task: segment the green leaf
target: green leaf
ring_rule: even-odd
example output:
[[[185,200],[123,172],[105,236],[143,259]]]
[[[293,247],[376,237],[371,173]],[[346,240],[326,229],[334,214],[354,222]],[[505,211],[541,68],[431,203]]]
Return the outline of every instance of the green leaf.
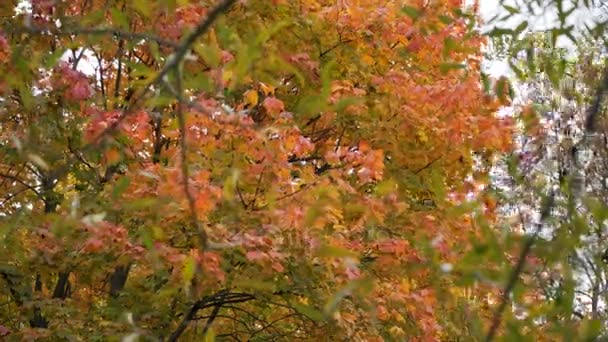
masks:
[[[339,100],[336,104],[332,106],[331,110],[339,113],[340,112],[344,111],[347,107],[354,105],[361,104],[363,101],[361,99],[353,97],[344,97]]]
[[[129,29],[129,21],[125,13],[116,8],[111,8],[110,13],[111,11],[111,16],[113,24],[118,27],[125,29]]]
[[[336,64],[335,61],[331,60],[322,67],[321,72],[321,76],[322,88],[321,95],[324,99],[328,97],[330,97],[329,96],[331,92],[331,72],[333,68],[334,68]]]
[[[223,198],[228,201],[232,201],[234,199],[236,191],[238,179],[239,179],[239,171],[235,169],[234,169],[229,177],[226,178],[223,185]]]
[[[276,23],[271,27],[267,29],[260,32],[254,41],[255,46],[256,45],[261,45],[267,41],[273,36],[278,33],[282,31],[287,27],[291,25],[291,23],[287,21],[281,21],[277,23]]]
[[[494,29],[487,34],[491,37],[500,37],[505,35],[509,35],[509,36],[514,34],[514,31],[511,29],[495,27]]]
[[[491,90],[491,84],[490,79],[488,74],[482,72],[481,74],[481,78],[483,89],[486,94],[489,94]]]
[[[183,266],[182,275],[184,283],[188,288],[190,282],[194,277],[196,269],[196,263],[192,256],[188,256],[185,261]]]
[[[195,52],[204,60],[206,64],[213,68],[219,66],[221,59],[221,52],[219,48],[215,46],[212,46],[208,44],[195,44],[194,47]]]
[[[528,28],[528,21],[524,21],[518,25],[515,30],[515,33],[519,34],[523,32],[524,30]]]
[[[332,257],[339,258],[350,257],[355,258],[358,256],[357,253],[341,247],[326,245],[324,245],[317,249],[316,255],[320,257]]]
[[[409,17],[413,19],[415,21],[420,17],[421,13],[422,12],[418,9],[414,7],[406,5],[401,8],[401,11]]]
[[[439,20],[443,23],[447,25],[451,24],[454,20],[450,17],[445,15],[440,15],[439,18]]]
[[[444,52],[443,50],[444,56],[447,56],[450,52],[454,51],[458,51],[459,45],[455,40],[449,37],[447,37],[444,41]]]
[[[159,200],[156,198],[141,198],[143,199],[138,199],[124,204],[124,208],[127,210],[139,210],[146,209],[152,207],[153,207],[159,204]]]
[[[300,313],[313,320],[314,321],[324,321],[327,317],[320,311],[311,306],[298,303],[292,303],[290,305]]]
[[[514,61],[510,61],[509,64],[510,67],[514,72],[519,79],[525,79],[525,73],[517,66],[512,62]]]
[[[446,195],[445,183],[443,175],[436,169],[434,168],[431,170],[429,184],[430,182],[430,190],[435,194],[435,199],[440,201],[444,199]]]
[[[581,323],[579,324],[580,328],[580,333],[579,337],[581,341],[596,341],[601,333],[602,327],[602,321],[595,319],[586,319]]]
[[[503,4],[502,7],[506,10],[511,14],[519,14],[520,12],[520,10],[518,8],[511,6]]]
[[[152,234],[149,229],[145,228],[143,229],[142,229],[140,233],[140,237],[145,247],[149,250],[150,250],[154,247],[154,243],[153,239]]]
[[[203,341],[204,342],[215,342],[215,334],[213,329],[211,328],[209,328],[209,329],[205,335]]]
[[[465,69],[466,67],[466,65],[461,63],[441,63],[439,66],[441,73],[445,74],[452,70]]]
[[[43,64],[46,68],[50,68],[54,67],[65,52],[63,49],[57,49],[57,50],[53,52],[44,59],[44,64]]]
[[[105,14],[106,14],[104,10],[98,10],[88,13],[86,16],[82,17],[81,22],[85,27],[88,26],[94,26],[98,25],[103,22],[104,22],[105,18]]]
[[[378,196],[384,196],[389,194],[392,193],[398,189],[398,184],[393,179],[389,179],[383,181],[376,185],[375,192]]]
[[[121,196],[128,187],[130,184],[130,178],[125,176],[126,177],[122,177],[117,180],[113,189],[111,196],[115,199]]]
[[[135,10],[145,17],[145,18],[149,18],[151,14],[151,4],[146,0],[132,0],[132,4]]]

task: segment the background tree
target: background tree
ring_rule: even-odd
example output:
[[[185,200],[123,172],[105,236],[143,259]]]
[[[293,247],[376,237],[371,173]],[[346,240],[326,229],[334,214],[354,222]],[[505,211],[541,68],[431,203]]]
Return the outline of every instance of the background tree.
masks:
[[[298,1],[35,1],[15,11],[15,3],[5,3],[0,42],[1,144],[0,272],[2,283],[1,333],[15,340],[35,338],[105,340],[112,338],[163,340],[218,338],[237,340],[345,339],[354,340],[438,340],[461,336],[483,338],[489,300],[496,297],[495,288],[473,276],[482,256],[471,242],[490,233],[489,224],[495,221],[495,203],[491,197],[482,197],[484,205],[461,209],[487,180],[493,156],[510,148],[510,123],[493,115],[500,105],[509,103],[508,84],[502,80],[484,90],[480,80],[481,46],[484,40],[477,30],[475,7],[464,8],[461,1],[358,2]]]
[[[510,295],[503,297],[502,303],[513,303],[504,318],[498,309],[494,321],[497,328],[503,320],[507,335],[516,338],[536,334],[548,339],[563,338],[572,339],[596,337],[605,333],[601,325],[605,315],[605,264],[602,260],[606,246],[603,238],[606,212],[604,155],[605,143],[604,121],[605,65],[605,23],[602,19],[603,4],[595,2],[544,1],[539,3],[527,2],[516,8],[501,2],[507,13],[490,33],[495,39],[501,54],[509,60],[520,96],[513,109],[519,125],[514,152],[505,159],[501,174],[508,169],[511,176],[494,182],[504,204],[505,228],[512,235],[526,235],[521,248],[522,252],[504,287]],[[538,34],[527,34],[529,16],[541,16],[537,6],[558,17]],[[581,9],[596,14],[596,21],[577,27],[572,19]],[[511,20],[524,13],[528,16],[525,21],[514,23],[515,29],[506,28],[504,20]],[[497,333],[497,329],[490,329],[489,340]],[[571,40],[570,44],[560,44],[560,38]],[[553,199],[548,207],[543,198]]]

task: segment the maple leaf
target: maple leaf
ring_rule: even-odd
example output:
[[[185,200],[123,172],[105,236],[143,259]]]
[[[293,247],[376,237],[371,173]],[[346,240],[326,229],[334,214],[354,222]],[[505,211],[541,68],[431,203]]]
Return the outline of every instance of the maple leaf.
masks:
[[[64,91],[64,95],[66,99],[77,101],[82,101],[87,99],[91,96],[93,92],[88,80],[87,76],[80,72],[73,69],[65,62],[61,62],[54,72],[52,84],[55,89]]]
[[[458,320],[463,306],[478,313],[477,300],[496,290],[478,287],[470,293],[454,291],[458,272],[435,274],[447,262],[460,271],[459,258],[473,248],[467,237],[479,235],[480,219],[494,225],[500,202],[482,195],[478,185],[488,176],[489,164],[472,156],[482,152],[491,162],[495,153],[511,149],[511,121],[498,119],[493,113],[508,100],[498,86],[486,95],[479,81],[483,40],[475,28],[475,15],[462,7],[461,1],[402,2],[244,1],[218,1],[215,7],[187,2],[135,1],[123,5],[95,0],[86,3],[32,0],[31,26],[23,28],[27,33],[0,35],[0,69],[11,78],[0,81],[7,117],[0,126],[1,145],[0,186],[2,192],[0,258],[24,271],[17,283],[0,267],[10,301],[0,312],[14,335],[30,322],[47,322],[47,335],[103,340],[134,327],[146,327],[146,334],[188,340],[201,339],[193,322],[202,316],[201,330],[241,340],[272,340],[280,336],[309,339],[379,340],[379,336],[402,340],[441,340],[449,326],[466,326]],[[127,300],[139,315],[127,324],[115,318],[111,307]],[[84,53],[52,68],[56,54],[67,50]],[[474,196],[477,214],[451,215]],[[6,25],[20,27],[24,15],[14,15]],[[20,291],[20,284],[40,284],[41,290]],[[230,310],[234,320],[213,314],[213,310]],[[77,70],[90,65],[95,72],[86,75]],[[52,308],[45,304],[53,297],[62,304]],[[250,329],[253,316],[263,329]],[[33,299],[17,298],[28,291]]]
[[[285,110],[284,105],[282,101],[274,97],[266,97],[263,102],[262,105],[267,112],[272,115],[275,115],[280,113],[284,111]]]

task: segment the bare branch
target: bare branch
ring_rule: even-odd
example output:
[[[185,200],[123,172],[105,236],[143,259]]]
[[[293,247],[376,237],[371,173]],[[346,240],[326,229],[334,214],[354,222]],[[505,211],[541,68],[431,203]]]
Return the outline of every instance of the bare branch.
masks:
[[[48,34],[58,36],[88,35],[95,36],[113,36],[122,39],[133,41],[139,41],[143,40],[148,41],[153,41],[161,45],[162,45],[178,49],[179,45],[177,42],[170,41],[149,33],[133,32],[125,31],[115,28],[89,28],[77,27],[57,29],[56,28],[26,27],[14,28],[8,31],[10,32],[17,33],[26,33],[38,35]]]
[[[245,302],[256,299],[253,295],[242,293],[232,293],[227,290],[223,290],[210,296],[207,296],[200,300],[195,302],[178,326],[168,339],[169,342],[176,342],[187,328],[191,321],[196,320],[198,311],[210,307],[214,307],[213,311],[208,319],[204,329],[204,333],[207,332],[222,307],[227,304],[233,304]]]
[[[18,177],[0,172],[0,177],[14,181],[24,186],[28,189],[32,191],[39,197],[41,196],[38,190],[35,189],[37,188],[27,183],[23,180]]]

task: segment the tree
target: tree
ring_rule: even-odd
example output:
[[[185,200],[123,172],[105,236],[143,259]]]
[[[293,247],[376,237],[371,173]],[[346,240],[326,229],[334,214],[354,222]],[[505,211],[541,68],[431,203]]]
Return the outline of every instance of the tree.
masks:
[[[465,9],[460,1],[379,2],[275,1],[89,1],[31,1],[31,9],[11,11],[15,3],[7,4],[0,44],[2,106],[0,186],[2,190],[0,269],[6,301],[0,316],[9,338],[143,339],[195,339],[203,336],[239,340],[341,339],[436,340],[460,336],[484,336],[482,321],[473,317],[490,315],[485,296],[494,297],[496,290],[469,277],[479,260],[458,261],[474,250],[470,242],[487,232],[484,227],[495,220],[493,198],[483,195],[483,205],[460,213],[461,205],[485,183],[493,155],[510,148],[510,123],[493,115],[499,106],[510,102],[504,79],[485,89],[480,79],[481,46],[484,41],[476,27],[475,7]]]
[[[528,20],[514,25],[515,29],[496,27],[489,34],[497,38],[500,53],[508,59],[515,74],[520,95],[513,109],[519,123],[514,151],[504,159],[503,170],[509,170],[510,176],[495,184],[504,211],[511,215],[504,225],[508,235],[524,235],[520,255],[506,284],[501,307],[496,313],[488,340],[495,336],[501,323],[506,327],[506,336],[516,338],[527,336],[550,339],[595,339],[606,334],[602,324],[605,299],[604,225],[606,208],[604,189],[604,97],[606,82],[604,55],[605,43],[605,22],[596,22],[584,27],[570,25],[573,14],[584,8],[598,15],[605,5],[594,2],[538,1],[545,13],[556,13],[558,20],[551,22],[543,33],[526,34]],[[516,7],[504,6],[509,13],[503,20],[523,13],[526,6]],[[527,1],[527,14],[538,15],[536,4]],[[560,38],[566,37],[572,42],[569,50],[559,46]],[[508,302],[514,310],[505,310]]]

